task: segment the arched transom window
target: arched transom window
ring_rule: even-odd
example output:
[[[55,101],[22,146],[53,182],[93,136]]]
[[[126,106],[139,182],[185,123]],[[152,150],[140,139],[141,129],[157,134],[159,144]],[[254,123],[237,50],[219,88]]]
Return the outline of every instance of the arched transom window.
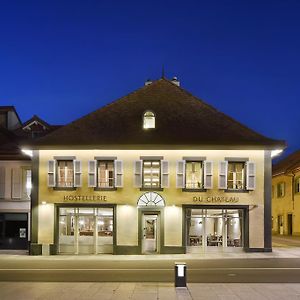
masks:
[[[143,116],[143,128],[146,129],[155,128],[155,116],[153,112],[151,111],[146,111]]]
[[[164,200],[158,193],[154,192],[148,192],[144,194],[139,198],[137,205],[140,206],[165,206],[165,204]]]

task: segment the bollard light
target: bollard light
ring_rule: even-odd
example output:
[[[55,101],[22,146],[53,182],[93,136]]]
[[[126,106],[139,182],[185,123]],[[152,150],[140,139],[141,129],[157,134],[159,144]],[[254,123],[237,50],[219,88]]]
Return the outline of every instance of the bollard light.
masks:
[[[186,263],[182,262],[175,262],[175,287],[186,287]]]

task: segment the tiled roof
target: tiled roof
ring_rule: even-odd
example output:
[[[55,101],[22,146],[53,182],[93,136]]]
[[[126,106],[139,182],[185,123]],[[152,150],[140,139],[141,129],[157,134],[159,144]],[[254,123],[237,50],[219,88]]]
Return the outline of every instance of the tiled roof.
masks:
[[[44,137],[38,139],[34,147],[39,148],[72,146],[87,147],[111,147],[115,146],[127,148],[134,148],[139,145],[155,148],[163,145],[176,146],[180,145],[197,146],[209,146],[224,145],[228,147],[242,146],[266,148],[285,147],[285,142],[268,138],[252,130],[197,98],[185,90],[177,86],[168,80],[162,78],[140,89],[73,122],[60,128]],[[154,111],[156,118],[156,129],[143,130],[142,121],[143,113],[148,110]]]
[[[274,165],[272,170],[273,176],[275,176],[283,174],[288,174],[295,170],[300,168],[300,150],[297,151],[291,154]]]

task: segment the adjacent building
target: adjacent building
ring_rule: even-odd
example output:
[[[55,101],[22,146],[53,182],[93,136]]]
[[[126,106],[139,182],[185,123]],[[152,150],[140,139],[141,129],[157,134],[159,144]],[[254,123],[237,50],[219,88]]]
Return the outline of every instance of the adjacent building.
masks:
[[[274,234],[289,235],[300,235],[300,207],[299,203],[300,199],[300,151],[297,151],[288,156],[273,166],[272,191],[272,231]]]
[[[39,135],[43,135],[57,128],[48,124],[44,125],[45,122],[36,116],[24,123],[21,122],[16,110],[13,106],[0,106],[0,250],[28,250],[30,238],[30,230],[29,225],[31,205],[31,157],[22,152],[20,148],[20,144]],[[44,127],[40,128],[43,124]]]
[[[214,108],[180,87],[177,79],[170,81],[164,78],[152,82],[147,81],[145,86],[31,143],[24,143],[22,148],[32,152],[32,172],[34,188],[32,192],[32,213],[31,254],[95,254],[108,253],[119,254],[200,253],[204,251],[271,251],[271,154],[273,150],[285,148],[285,142],[268,138],[252,130]]]

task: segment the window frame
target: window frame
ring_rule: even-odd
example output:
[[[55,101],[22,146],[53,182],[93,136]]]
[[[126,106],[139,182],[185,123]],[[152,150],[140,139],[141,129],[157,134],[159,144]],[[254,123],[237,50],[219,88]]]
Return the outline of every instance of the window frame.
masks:
[[[276,188],[276,197],[279,198],[284,198],[286,193],[286,188],[285,184],[286,185],[284,181],[281,181],[277,183]],[[279,188],[281,185],[282,183],[283,185],[283,195],[279,196]]]
[[[246,187],[247,170],[246,165],[247,161],[241,160],[240,161],[236,160],[228,160],[227,173],[227,189],[224,191],[229,192],[238,192],[236,193],[243,192],[249,192]],[[228,185],[229,187],[228,181],[229,183],[229,165],[231,164],[243,164],[242,175],[242,180],[243,188],[241,189],[229,188]],[[234,179],[232,179],[232,185],[234,185]],[[235,180],[236,182],[236,179]],[[236,186],[236,183],[235,184]]]
[[[115,159],[96,159],[96,185],[94,188],[95,191],[108,191],[117,190],[116,185],[115,187],[116,182],[115,171],[116,173],[115,166]],[[98,172],[99,164],[102,162],[107,163],[111,162],[113,165],[113,186],[111,187],[100,187],[99,185],[99,181]]]
[[[192,192],[201,191],[206,191],[206,189],[204,187],[204,161],[202,160],[185,160],[184,175],[184,188],[182,188],[182,191],[194,191]],[[201,187],[197,188],[190,188],[186,186],[187,170],[187,164],[190,163],[200,163],[201,165]]]
[[[155,129],[156,127],[156,117],[155,113],[151,110],[146,110],[143,114],[142,121],[142,125],[144,130],[148,130]],[[153,115],[151,116],[154,120],[154,127],[145,127],[146,115],[148,113]]]
[[[162,173],[161,164],[161,159],[143,159],[142,162],[142,183],[141,190],[163,190],[163,188],[161,186],[161,171]],[[144,183],[145,176],[144,175],[144,163],[146,162],[151,162],[151,168],[153,162],[159,162],[159,182],[158,187],[146,187]]]
[[[73,185],[75,184],[74,179],[75,170],[74,167],[74,160],[76,159],[63,159],[57,158],[55,159],[56,163],[55,165],[56,171],[56,175],[55,173],[56,179],[55,177],[56,183],[54,189],[57,190],[75,190],[78,188]],[[68,162],[72,162],[73,166],[72,171],[73,169],[72,176],[73,180],[72,181],[72,186],[59,186],[59,182],[58,178],[59,174],[59,162],[63,162],[61,161]]]

